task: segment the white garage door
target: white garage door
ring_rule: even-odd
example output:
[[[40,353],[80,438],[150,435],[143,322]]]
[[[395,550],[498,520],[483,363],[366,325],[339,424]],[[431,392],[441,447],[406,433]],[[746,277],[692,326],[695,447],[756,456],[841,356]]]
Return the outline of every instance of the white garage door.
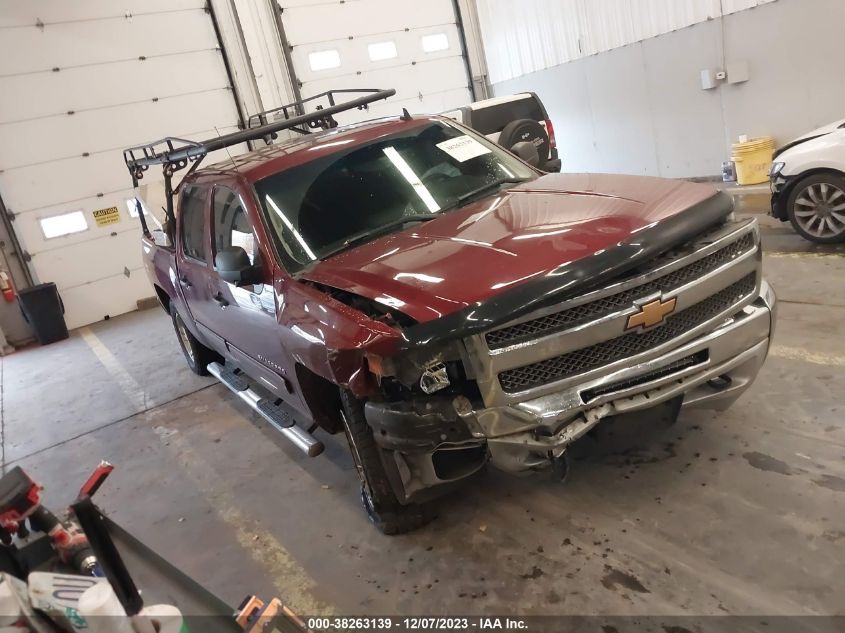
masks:
[[[55,281],[65,302],[68,327],[76,327],[135,309],[137,299],[153,295],[141,265],[138,220],[128,212],[127,199],[132,196],[131,180],[122,160],[122,148],[166,136],[200,139],[236,130],[238,115],[216,34],[203,0],[88,0],[79,3],[62,0],[0,0],[0,194],[14,217],[13,225],[40,282]],[[161,175],[151,168],[143,182],[158,180]]]
[[[336,88],[395,88],[398,94],[388,101],[373,104],[367,113],[354,111],[340,114],[336,118],[342,123],[380,116],[400,114],[403,106],[413,113],[436,113],[468,104],[472,101],[463,51],[452,0],[300,0],[281,0],[282,22],[290,46],[294,71],[301,84],[302,97],[306,97]]]

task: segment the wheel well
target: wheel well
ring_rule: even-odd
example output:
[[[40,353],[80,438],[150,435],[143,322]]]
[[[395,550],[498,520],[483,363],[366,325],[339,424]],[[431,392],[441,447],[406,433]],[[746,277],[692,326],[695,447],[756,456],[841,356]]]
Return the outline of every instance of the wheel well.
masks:
[[[166,313],[170,314],[170,298],[168,294],[164,290],[164,289],[157,285],[153,285],[160,305]]]
[[[797,176],[793,177],[787,187],[785,187],[781,194],[784,198],[788,197],[796,185],[807,178],[815,175],[824,174],[828,174],[840,177],[845,177],[845,173],[832,168],[815,168],[803,172]]]
[[[308,369],[303,365],[297,363],[295,367],[296,374],[303,397],[311,412],[313,420],[324,430],[333,434],[343,430],[342,420],[340,416],[341,406],[340,391],[338,386]]]

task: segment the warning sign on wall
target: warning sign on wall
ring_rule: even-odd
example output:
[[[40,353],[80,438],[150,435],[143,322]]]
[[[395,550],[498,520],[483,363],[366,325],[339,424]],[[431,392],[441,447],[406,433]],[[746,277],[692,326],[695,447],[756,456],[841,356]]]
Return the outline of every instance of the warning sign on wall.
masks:
[[[120,216],[117,206],[101,209],[93,210],[93,216],[96,222],[97,226],[104,226],[114,224],[120,221]]]

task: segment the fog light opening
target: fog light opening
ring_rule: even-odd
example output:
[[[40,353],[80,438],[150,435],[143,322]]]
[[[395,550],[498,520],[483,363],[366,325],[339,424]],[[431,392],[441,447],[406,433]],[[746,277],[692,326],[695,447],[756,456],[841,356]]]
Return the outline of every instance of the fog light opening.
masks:
[[[487,452],[485,444],[465,447],[442,449],[436,450],[431,457],[435,473],[440,480],[448,481],[464,477],[479,469],[487,459]]]

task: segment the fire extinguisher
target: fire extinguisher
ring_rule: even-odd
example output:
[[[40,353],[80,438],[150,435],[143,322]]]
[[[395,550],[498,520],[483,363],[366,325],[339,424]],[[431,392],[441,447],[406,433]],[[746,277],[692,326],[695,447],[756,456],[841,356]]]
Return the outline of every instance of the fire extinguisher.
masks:
[[[7,272],[3,271],[0,271],[0,291],[7,302],[13,302],[15,299],[15,290],[11,280]]]

